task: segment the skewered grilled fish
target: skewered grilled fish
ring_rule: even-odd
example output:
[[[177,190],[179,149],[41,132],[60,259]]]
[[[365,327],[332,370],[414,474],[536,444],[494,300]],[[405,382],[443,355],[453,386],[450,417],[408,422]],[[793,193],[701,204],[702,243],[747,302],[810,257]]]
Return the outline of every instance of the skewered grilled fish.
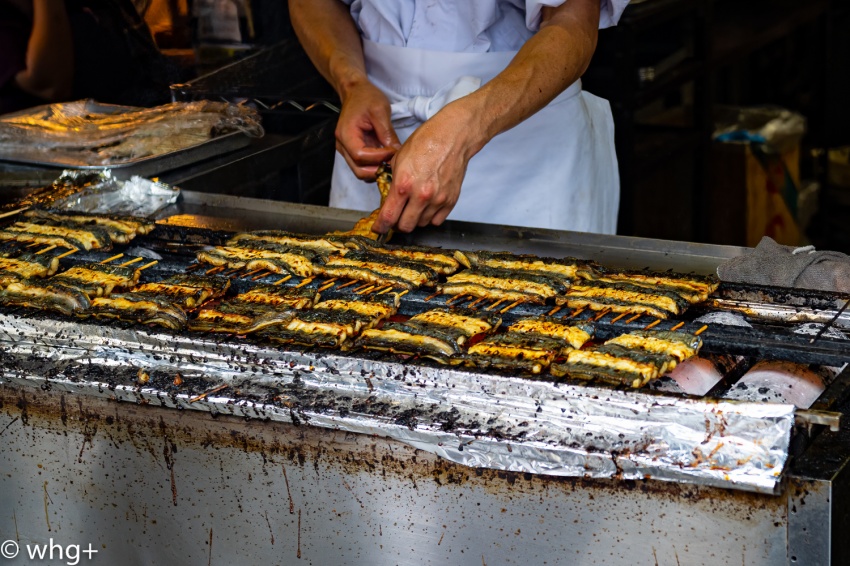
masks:
[[[713,276],[705,276],[667,272],[637,271],[633,270],[617,271],[598,266],[579,269],[577,275],[583,279],[604,282],[623,282],[671,291],[674,291],[692,303],[700,302],[706,300],[708,296],[716,290],[719,285],[719,280]]]
[[[245,268],[250,271],[257,269],[269,270],[275,273],[289,273],[302,277],[311,277],[314,272],[314,263],[322,262],[321,256],[317,253],[302,249],[287,247],[270,242],[258,241],[253,243],[256,247],[234,246],[220,246],[198,252],[197,257],[199,262],[236,269]]]
[[[208,332],[206,331],[229,333],[242,335],[251,333],[271,327],[283,325],[291,321],[294,316],[294,311],[273,309],[256,303],[247,303],[237,299],[227,302],[223,302],[214,307],[204,307],[199,310],[196,317],[188,322],[189,330]]]
[[[199,276],[187,274],[178,274],[162,281],[146,283],[136,288],[134,293],[156,296],[188,308],[192,308],[199,305],[212,298],[222,296],[230,286],[230,279],[212,276]]]
[[[671,292],[647,288],[620,282],[613,283],[593,281],[582,281],[574,284],[567,293],[568,298],[582,297],[594,299],[602,297],[628,302],[651,306],[675,314],[680,314],[688,307],[689,303],[679,295]]]
[[[618,313],[628,313],[643,314],[663,319],[669,318],[673,313],[651,305],[627,301],[606,296],[592,297],[573,296],[569,294],[563,297],[558,298],[557,302],[570,308],[590,308],[591,310],[598,311],[606,310]]]
[[[248,291],[237,296],[238,300],[245,303],[252,303],[282,310],[295,309],[307,309],[312,307],[319,298],[318,291],[307,287],[287,287],[280,285],[257,285]]]
[[[446,275],[453,274],[460,268],[460,264],[451,251],[445,251],[435,248],[416,246],[398,246],[382,245],[371,239],[358,236],[353,236],[346,241],[346,245],[354,250],[365,251],[377,254],[388,255],[407,261],[423,263],[439,274]]]
[[[140,277],[140,271],[129,266],[124,266],[94,263],[73,267],[55,276],[52,280],[70,286],[76,287],[85,293],[90,298],[101,296],[109,296],[114,289],[127,289],[136,285]]]
[[[386,351],[399,354],[414,355],[419,355],[431,358],[442,363],[446,363],[453,357],[462,352],[454,336],[440,329],[425,326],[406,323],[385,323],[381,329],[368,329],[362,332],[359,338],[355,341],[355,345],[366,349]]]
[[[399,286],[407,289],[434,285],[437,281],[437,275],[435,271],[423,264],[401,260],[394,257],[366,252],[350,252],[344,256],[329,256],[325,265],[315,267],[317,273],[327,277],[344,277],[372,283],[384,286],[388,285]]]
[[[24,252],[16,257],[0,257],[0,270],[16,274],[23,278],[38,278],[47,277],[55,274],[59,266],[59,260],[56,256],[52,256],[45,254],[36,254],[28,252]]]
[[[4,290],[0,291],[0,304],[8,306],[23,306],[48,311],[53,311],[68,315],[83,311],[89,307],[90,302],[86,295],[76,288],[53,282],[49,280],[28,280],[10,283]]]
[[[565,353],[570,349],[579,349],[593,337],[594,329],[592,325],[585,323],[575,323],[571,324],[561,320],[548,317],[540,317],[536,318],[526,318],[518,320],[507,328],[507,332],[552,338],[562,341],[563,346],[558,352]]]
[[[62,245],[56,238],[63,240],[67,242],[63,247],[74,247],[81,249],[90,250],[94,249],[107,250],[111,249],[112,241],[106,231],[96,226],[88,226],[84,228],[77,225],[64,223],[55,225],[38,224],[33,222],[17,222],[4,230],[1,234],[15,233],[21,235],[16,238],[4,238],[8,239],[17,239],[17,241],[24,241]],[[43,238],[52,238],[53,240],[48,242]]]
[[[365,300],[359,297],[348,299],[332,299],[321,301],[314,306],[314,311],[344,312],[360,318],[361,322],[360,328],[371,328],[396,313],[400,302],[397,294],[391,294],[379,295]]]
[[[0,240],[25,243],[40,244],[62,247],[68,249],[84,249],[83,243],[70,237],[55,236],[42,234],[14,231],[7,229],[0,231]]]
[[[329,310],[313,311],[293,311],[293,316],[289,322],[282,326],[273,328],[263,332],[263,336],[273,341],[310,346],[316,345],[331,348],[343,349],[347,346],[347,342],[357,334],[362,323],[362,316],[355,313]]]
[[[131,217],[126,217],[95,214],[84,214],[60,211],[50,211],[42,209],[31,209],[25,212],[25,216],[32,218],[35,223],[48,223],[69,225],[76,225],[82,228],[89,226],[97,226],[105,230],[113,242],[120,243],[127,243],[138,235],[144,235],[150,233],[156,225],[143,219]]]
[[[545,336],[508,332],[489,337],[469,347],[467,360],[476,366],[485,368],[489,367],[513,369],[521,369],[537,375],[553,361],[564,349],[571,348],[560,340]]]
[[[573,377],[583,378],[591,374],[598,373],[594,377],[609,381],[619,379],[618,383],[629,385],[636,388],[641,386],[667,372],[672,362],[675,366],[674,358],[670,355],[653,353],[643,350],[634,350],[615,344],[606,344],[599,347],[587,350],[576,350],[569,352],[565,365],[554,364],[552,370],[555,375],[569,375]]]
[[[617,345],[636,350],[641,350],[657,354],[663,354],[671,356],[677,362],[681,362],[697,354],[702,346],[702,340],[697,336],[681,332],[644,330],[620,335],[605,342],[606,345]],[[670,370],[677,364],[673,363]]]
[[[592,261],[569,258],[558,259],[542,257],[526,254],[516,254],[509,252],[492,252],[484,251],[472,252],[465,251],[456,253],[455,258],[469,267],[504,269],[514,271],[538,272],[570,281],[576,278],[577,270],[595,265]]]
[[[344,254],[348,251],[341,239],[330,236],[317,236],[272,230],[264,230],[237,234],[227,241],[225,245],[233,247],[241,246],[246,247],[251,246],[253,242],[272,242],[283,246],[308,250],[324,254]]]
[[[144,324],[154,324],[174,330],[181,330],[186,327],[187,319],[186,312],[173,302],[160,297],[130,293],[115,293],[108,297],[98,297],[92,300],[90,306],[83,314],[93,316],[99,319],[116,319]]]
[[[567,290],[567,286],[562,279],[543,274],[517,270],[500,269],[484,267],[460,272],[448,277],[446,283],[440,286],[439,290],[443,293],[452,295],[465,294],[493,299],[524,300],[541,303],[546,299],[563,293]]]
[[[455,337],[457,344],[462,346],[467,339],[479,334],[485,334],[495,331],[501,323],[500,317],[496,314],[466,309],[457,309],[451,310],[443,308],[437,308],[415,315],[408,320],[408,324],[435,328]]]
[[[0,289],[7,287],[8,285],[12,283],[21,281],[23,278],[16,273],[3,270],[0,270]]]

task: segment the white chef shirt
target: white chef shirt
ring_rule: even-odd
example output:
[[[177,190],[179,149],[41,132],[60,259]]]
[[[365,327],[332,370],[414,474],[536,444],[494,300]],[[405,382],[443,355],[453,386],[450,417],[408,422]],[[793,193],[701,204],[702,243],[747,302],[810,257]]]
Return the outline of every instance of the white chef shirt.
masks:
[[[350,6],[351,13],[363,37],[377,43],[440,51],[465,52],[516,51],[538,30],[543,7],[558,7],[567,0],[341,0]],[[601,0],[600,28],[606,28],[616,24],[630,0]]]

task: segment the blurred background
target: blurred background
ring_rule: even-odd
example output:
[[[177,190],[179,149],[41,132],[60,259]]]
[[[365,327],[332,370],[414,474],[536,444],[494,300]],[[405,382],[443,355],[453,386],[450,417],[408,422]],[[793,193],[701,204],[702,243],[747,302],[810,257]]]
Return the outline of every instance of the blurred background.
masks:
[[[850,112],[850,36],[850,3],[840,0],[632,0],[618,26],[602,31],[594,59],[583,80],[586,89],[611,101],[615,119],[622,192],[619,234],[678,240],[754,246],[764,234],[782,243],[850,251]],[[133,0],[149,27],[159,50],[180,70],[181,81],[172,88],[172,100],[219,99],[256,105],[262,112],[267,138],[233,154],[164,174],[164,178],[189,189],[326,205],[333,151],[333,129],[338,103],[332,90],[316,73],[293,37],[286,2],[279,0]]]

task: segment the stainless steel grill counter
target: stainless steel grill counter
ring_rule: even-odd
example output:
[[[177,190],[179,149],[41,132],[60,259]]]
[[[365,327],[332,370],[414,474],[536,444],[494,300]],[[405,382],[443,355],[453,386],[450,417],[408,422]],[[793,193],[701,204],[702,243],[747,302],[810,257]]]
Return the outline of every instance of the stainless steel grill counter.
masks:
[[[706,312],[744,313],[751,328],[711,324],[702,334],[703,352],[749,360],[774,359],[839,368],[837,375],[808,410],[760,399],[730,400],[740,371],[733,370],[704,396],[675,394],[658,381],[641,390],[439,364],[425,359],[362,350],[338,351],[318,347],[275,345],[245,336],[192,332],[46,314],[30,308],[4,308],[0,314],[0,347],[2,351],[0,536],[21,546],[49,541],[97,548],[96,560],[127,563],[490,564],[531,563],[638,564],[840,564],[849,557],[841,531],[848,488],[845,466],[850,449],[843,420],[850,356],[843,332],[850,320],[842,310],[847,298],[837,294],[724,284],[706,301],[655,327],[697,331]],[[318,234],[350,228],[361,215],[347,211],[184,192],[182,200],[162,211],[154,231],[129,243],[126,253],[159,259],[143,278],[154,281],[187,270],[199,250],[244,230],[277,229]],[[415,244],[590,259],[609,267],[713,273],[718,263],[743,252],[736,248],[448,222],[445,227],[416,233]],[[617,317],[565,310],[561,315],[593,320],[601,340],[647,326],[652,317]],[[403,297],[399,313],[410,316],[452,299],[415,289]],[[523,303],[503,312],[506,321],[551,309]],[[806,321],[829,325],[832,331],[810,336],[792,331]],[[231,286],[239,292],[257,283],[253,277],[234,277]],[[103,260],[109,253],[80,252],[73,262]]]

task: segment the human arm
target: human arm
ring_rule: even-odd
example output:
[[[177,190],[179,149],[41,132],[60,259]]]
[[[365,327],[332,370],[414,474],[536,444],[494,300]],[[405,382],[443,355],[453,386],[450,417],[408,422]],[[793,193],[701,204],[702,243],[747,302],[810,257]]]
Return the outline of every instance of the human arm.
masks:
[[[518,124],[545,106],[584,73],[596,48],[601,0],[568,0],[558,8],[544,8],[539,31],[527,41],[504,71],[474,92],[447,105],[412,134],[393,159],[393,187],[373,228],[379,234],[395,226],[401,231],[409,232],[417,226],[442,223],[456,204],[469,160],[494,137]]]
[[[345,5],[338,0],[290,0],[289,5],[292,24],[298,38],[314,65],[339,95],[342,105],[336,131],[336,147],[357,177],[366,180],[374,179],[379,165],[392,157],[399,145],[390,117],[390,103],[384,94],[367,79],[360,35]]]
[[[64,0],[33,0],[33,26],[26,52],[26,67],[15,75],[15,84],[23,91],[46,100],[59,100],[69,97],[72,93],[74,70],[74,61],[72,37]]]

